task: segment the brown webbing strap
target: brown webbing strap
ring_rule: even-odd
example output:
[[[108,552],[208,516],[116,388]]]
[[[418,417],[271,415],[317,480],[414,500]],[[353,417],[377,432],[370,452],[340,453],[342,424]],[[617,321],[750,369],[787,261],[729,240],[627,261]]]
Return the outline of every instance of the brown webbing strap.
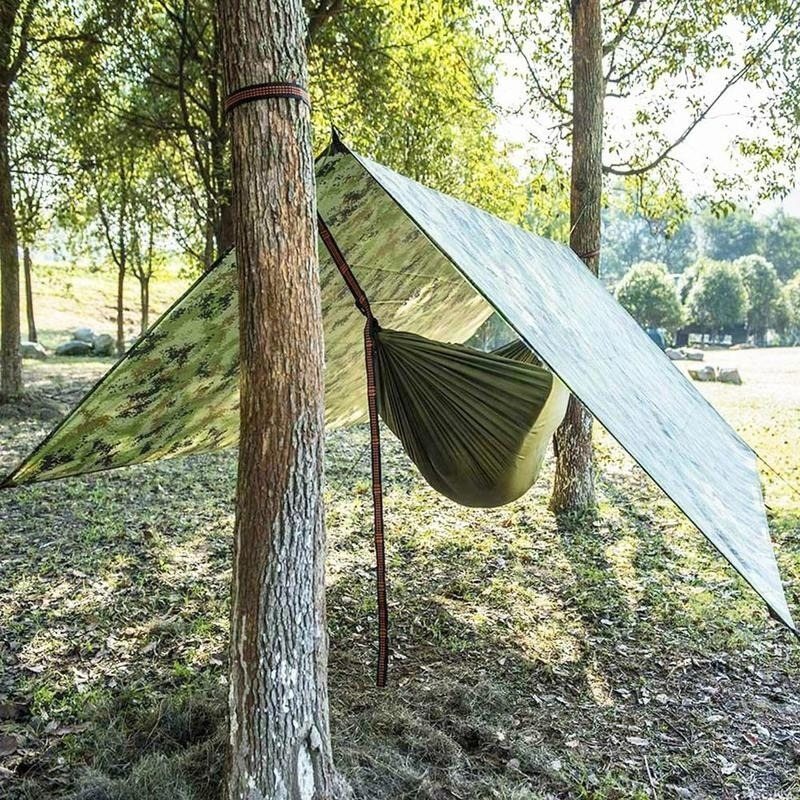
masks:
[[[380,434],[377,399],[375,336],[378,326],[366,296],[323,219],[318,214],[318,226],[320,237],[354,298],[356,306],[366,318],[364,333],[368,411],[370,430],[374,545],[375,549],[378,618],[378,655],[376,683],[379,688],[386,685],[389,646],[384,529],[384,519]]]
[[[226,97],[224,105],[226,114],[239,105],[261,99],[280,98],[298,99],[310,108],[310,100],[307,90],[298,84],[291,83],[272,82],[250,85],[235,90]]]

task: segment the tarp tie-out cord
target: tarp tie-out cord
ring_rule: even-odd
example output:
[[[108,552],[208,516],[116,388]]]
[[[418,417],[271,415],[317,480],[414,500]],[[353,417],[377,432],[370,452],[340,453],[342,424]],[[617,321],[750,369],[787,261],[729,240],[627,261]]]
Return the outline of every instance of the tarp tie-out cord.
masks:
[[[759,461],[770,471],[793,493],[800,499],[800,489],[790,481],[774,467],[770,463],[766,461],[761,454],[751,447],[751,450]]]
[[[377,687],[384,687],[386,683],[389,647],[388,634],[388,613],[386,579],[382,474],[379,419],[377,405],[377,386],[376,335],[381,328],[373,314],[367,297],[351,270],[348,263],[322,218],[318,215],[318,228],[320,237],[353,296],[356,306],[366,319],[364,331],[364,344],[370,438],[374,545],[375,549],[378,622],[378,655],[376,681]]]
[[[227,96],[224,103],[225,112],[228,113],[241,104],[263,99],[284,98],[299,100],[310,108],[310,99],[307,90],[299,84],[284,82],[268,82],[250,85],[236,89]]]

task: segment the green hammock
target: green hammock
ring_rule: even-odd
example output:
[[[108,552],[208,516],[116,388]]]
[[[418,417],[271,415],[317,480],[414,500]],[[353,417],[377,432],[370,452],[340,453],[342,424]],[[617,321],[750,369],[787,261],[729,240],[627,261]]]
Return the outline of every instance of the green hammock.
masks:
[[[490,354],[459,345],[436,342],[411,333],[380,329],[376,334],[377,397],[380,416],[397,437],[428,483],[440,493],[465,506],[494,507],[509,503],[527,492],[538,476],[550,438],[565,414],[569,393],[564,384],[549,371],[531,363],[536,358],[522,342],[515,342]]]
[[[322,217],[317,218],[320,236],[365,319],[364,337],[368,413],[370,425],[374,544],[375,548],[378,618],[377,686],[385,685],[388,662],[388,609],[386,581],[382,475],[379,415],[395,434],[428,483],[440,493],[465,506],[494,507],[509,503],[527,492],[538,476],[550,437],[565,415],[569,396],[566,386],[553,374],[540,366],[534,354],[519,340],[488,354],[462,345],[438,342],[412,333],[381,328],[372,311],[370,302]]]

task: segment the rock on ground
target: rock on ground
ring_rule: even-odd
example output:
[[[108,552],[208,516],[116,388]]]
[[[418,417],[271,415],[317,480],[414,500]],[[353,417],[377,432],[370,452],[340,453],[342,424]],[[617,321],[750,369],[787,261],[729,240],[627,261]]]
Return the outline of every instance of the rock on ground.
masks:
[[[61,356],[81,356],[90,355],[92,352],[92,345],[88,342],[80,340],[74,339],[58,346],[55,351],[55,354]]]
[[[114,338],[108,334],[100,334],[94,336],[92,342],[94,355],[101,356],[109,356],[114,354],[115,342]]]
[[[709,365],[708,365],[695,369],[689,369],[689,374],[692,379],[699,382],[711,382],[716,380],[716,372],[715,368]]]
[[[685,358],[682,350],[673,348],[666,348],[664,352],[670,360],[681,360]]]
[[[681,348],[684,357],[688,360],[699,361],[704,361],[704,352],[701,350],[689,348]]]
[[[716,380],[719,382],[740,385],[743,383],[739,372],[736,367],[719,367],[716,372]]]
[[[45,360],[48,356],[48,352],[40,342],[21,341],[20,344],[20,354],[22,358],[32,358],[40,360]]]
[[[73,340],[81,341],[92,345],[95,336],[94,331],[88,327],[81,327],[73,330]]]

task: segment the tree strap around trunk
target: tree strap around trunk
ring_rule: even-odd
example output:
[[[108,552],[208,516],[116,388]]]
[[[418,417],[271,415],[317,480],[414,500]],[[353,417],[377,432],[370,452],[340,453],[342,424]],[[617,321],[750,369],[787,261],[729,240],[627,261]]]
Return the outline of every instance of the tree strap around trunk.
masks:
[[[375,335],[379,329],[378,322],[372,313],[369,301],[323,219],[318,214],[318,226],[320,237],[354,298],[356,306],[366,318],[364,337],[368,410],[370,430],[374,544],[375,548],[378,620],[378,656],[376,682],[378,687],[384,687],[386,683],[389,647],[388,636],[388,616],[385,555],[383,497],[379,418],[377,406]]]
[[[269,82],[242,87],[233,91],[226,97],[224,105],[226,114],[239,105],[261,99],[281,98],[298,99],[310,108],[310,99],[307,90],[298,84],[277,82]]]

